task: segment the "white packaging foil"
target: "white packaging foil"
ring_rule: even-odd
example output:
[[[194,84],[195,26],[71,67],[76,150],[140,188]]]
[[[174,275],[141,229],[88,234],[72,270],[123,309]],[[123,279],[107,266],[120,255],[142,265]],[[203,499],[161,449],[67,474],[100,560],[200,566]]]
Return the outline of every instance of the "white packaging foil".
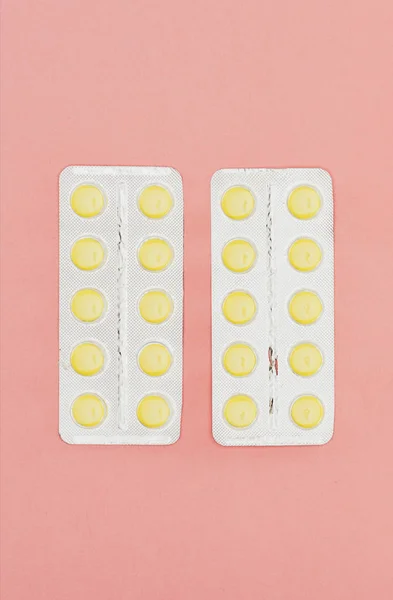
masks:
[[[226,169],[215,172],[211,184],[212,294],[212,388],[213,436],[219,444],[230,446],[313,445],[326,443],[332,438],[334,423],[334,256],[332,179],[325,170],[311,168],[297,169]],[[251,242],[258,254],[253,268],[243,273],[232,272],[223,264],[222,251],[226,244],[233,239],[241,239]],[[255,299],[257,306],[256,316],[249,322],[240,326],[229,322],[223,314],[223,303],[228,294],[236,290],[246,291]],[[288,304],[295,293],[306,290],[317,293],[322,302],[323,311],[315,323],[304,325],[294,322],[289,313]],[[223,366],[223,357],[227,347],[240,341],[253,348],[257,357],[256,367],[251,374],[241,377],[230,375]],[[317,242],[322,251],[322,261],[312,272],[297,271],[289,262],[288,251],[295,240],[309,238]],[[224,212],[220,203],[227,189],[238,186],[249,189],[255,198],[255,208],[250,216],[241,220],[230,219]],[[292,348],[303,343],[310,343],[318,347],[323,357],[322,367],[315,374],[306,377],[296,374],[290,367],[289,358]],[[304,219],[295,218],[288,208],[288,199],[291,192],[299,186],[309,186],[317,191],[321,199],[321,208],[313,218]],[[233,427],[224,417],[226,403],[232,396],[247,395],[255,402],[257,409],[255,421],[246,427]],[[297,425],[291,416],[291,409],[295,400],[305,396],[315,396],[323,406],[323,419],[314,427],[307,428]]]
[[[183,200],[182,181],[178,172],[171,168],[158,167],[69,166],[60,174],[60,246],[59,353],[59,433],[64,441],[75,444],[172,444],[179,438],[181,425],[182,393],[183,280]],[[96,289],[104,296],[106,303],[105,313],[97,322],[88,323],[79,321],[71,311],[71,301],[76,291],[87,288]],[[71,250],[75,241],[84,237],[91,237],[100,241],[107,252],[104,264],[95,270],[87,271],[78,269],[71,260]],[[82,184],[93,184],[105,194],[106,206],[100,215],[90,218],[79,217],[73,210],[70,202],[73,191]],[[78,374],[71,366],[71,353],[76,346],[86,341],[95,343],[104,350],[105,366],[97,375],[85,376]],[[105,402],[107,412],[104,420],[97,427],[83,427],[73,420],[72,407],[75,398],[87,393],[96,394]],[[138,208],[138,197],[142,190],[151,185],[157,185],[169,190],[173,200],[172,210],[164,217],[156,220],[146,217]],[[142,243],[149,238],[159,238],[168,242],[173,251],[173,259],[164,270],[155,272],[144,269],[138,259],[138,251]],[[164,375],[152,377],[143,372],[138,363],[138,356],[144,345],[156,342],[165,345],[171,353],[173,363]],[[172,300],[173,309],[169,318],[161,324],[145,322],[139,311],[139,301],[145,293],[152,290],[164,291]],[[161,427],[153,428],[144,426],[137,418],[137,408],[141,400],[148,395],[159,395],[165,399],[170,409],[169,420]]]

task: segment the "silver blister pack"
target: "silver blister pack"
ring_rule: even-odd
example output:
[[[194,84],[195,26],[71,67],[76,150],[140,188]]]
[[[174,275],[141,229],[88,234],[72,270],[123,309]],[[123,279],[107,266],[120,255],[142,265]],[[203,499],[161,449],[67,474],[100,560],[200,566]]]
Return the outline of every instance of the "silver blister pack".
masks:
[[[183,291],[183,194],[181,177],[175,169],[162,167],[140,167],[70,166],[60,174],[60,208],[59,391],[59,432],[65,442],[77,444],[173,444],[180,436],[182,401]]]
[[[213,436],[219,444],[230,446],[310,445],[326,443],[332,438],[334,423],[334,252],[332,179],[323,169],[296,169],[223,169],[214,174],[211,185],[212,293],[212,390]]]

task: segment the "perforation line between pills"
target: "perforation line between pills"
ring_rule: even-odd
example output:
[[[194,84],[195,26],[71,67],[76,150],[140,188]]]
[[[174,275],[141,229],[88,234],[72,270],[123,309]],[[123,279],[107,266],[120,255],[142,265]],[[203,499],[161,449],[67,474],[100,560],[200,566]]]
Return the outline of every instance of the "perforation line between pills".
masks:
[[[267,205],[267,212],[266,227],[268,244],[267,249],[268,275],[267,281],[268,285],[268,344],[269,348],[268,352],[269,368],[269,428],[275,430],[278,425],[278,388],[277,384],[278,372],[278,365],[277,346],[276,339],[277,335],[276,312],[276,294],[275,289],[276,267],[274,237],[274,224],[272,196],[272,186],[267,183],[267,194],[268,198]]]
[[[128,407],[127,346],[127,327],[128,305],[128,289],[127,284],[128,280],[127,265],[128,218],[127,190],[127,186],[124,182],[118,184],[117,203],[117,214],[118,246],[117,250],[118,258],[117,296],[118,298],[118,324],[117,328],[118,340],[118,413],[117,418],[118,426],[122,431],[126,431],[128,427],[127,416]]]

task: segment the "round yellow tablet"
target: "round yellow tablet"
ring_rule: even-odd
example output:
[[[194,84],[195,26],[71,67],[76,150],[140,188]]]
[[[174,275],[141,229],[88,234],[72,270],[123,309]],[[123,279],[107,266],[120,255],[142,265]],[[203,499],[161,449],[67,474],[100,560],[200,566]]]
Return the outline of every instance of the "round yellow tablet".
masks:
[[[314,323],[318,319],[322,312],[323,308],[322,303],[319,297],[316,293],[309,291],[300,291],[291,298],[289,305],[289,313],[293,320],[300,324],[305,325]]]
[[[253,265],[255,261],[256,255],[255,249],[248,241],[240,239],[230,241],[226,244],[222,252],[222,259],[225,266],[231,271],[241,273],[249,270]]]
[[[95,321],[101,317],[105,309],[105,300],[102,294],[98,291],[94,289],[81,289],[74,294],[71,303],[71,310],[75,317],[81,321],[89,323]]]
[[[166,373],[170,367],[172,362],[172,357],[168,348],[162,344],[158,343],[152,343],[146,345],[140,352],[138,358],[139,365],[142,371],[148,375],[155,377],[160,376]]]
[[[103,192],[95,186],[87,184],[77,187],[73,192],[71,198],[71,206],[74,212],[78,215],[85,218],[90,218],[98,215],[103,211],[105,204],[105,200]]]
[[[224,409],[224,419],[232,426],[238,428],[244,428],[250,426],[255,420],[257,416],[257,406],[252,398],[246,395],[237,395],[231,397],[226,403]]]
[[[97,239],[91,238],[83,238],[76,241],[73,246],[71,252],[71,259],[75,266],[82,270],[88,271],[96,269],[102,264],[105,258],[105,252],[103,246]]]
[[[142,243],[139,249],[138,256],[140,264],[146,269],[150,271],[160,271],[166,268],[173,258],[173,252],[171,246],[165,240],[158,238],[151,238]]]
[[[307,272],[314,270],[320,263],[322,256],[322,252],[320,247],[313,239],[303,238],[295,241],[289,249],[288,256],[290,264],[298,271]]]
[[[241,291],[236,291],[229,294],[224,300],[222,308],[225,318],[232,323],[239,325],[247,323],[254,317],[256,310],[256,303],[252,296],[245,292]]]
[[[289,363],[293,372],[304,377],[308,377],[318,372],[322,365],[323,359],[321,352],[318,347],[310,343],[301,343],[292,349],[289,358]]]
[[[172,312],[173,306],[171,299],[165,292],[158,290],[151,290],[143,295],[139,303],[139,311],[143,319],[148,322],[154,324],[159,324],[168,319]]]
[[[294,217],[304,220],[312,218],[319,212],[321,205],[321,197],[315,188],[308,186],[299,186],[290,193],[288,200],[288,209]]]
[[[291,417],[295,424],[305,429],[310,429],[316,427],[322,420],[324,413],[324,409],[320,400],[316,396],[308,395],[297,398],[293,403],[291,407]]]
[[[105,419],[107,412],[106,403],[98,396],[91,393],[87,393],[82,395],[81,395],[74,400],[71,411],[73,418],[77,424],[81,425],[81,426],[90,428],[98,426]]]
[[[158,428],[164,426],[167,422],[170,416],[170,409],[168,403],[163,397],[156,395],[148,395],[141,400],[137,408],[137,417],[141,424],[149,428]]]
[[[250,216],[254,209],[255,201],[253,194],[247,188],[236,186],[227,190],[222,197],[221,204],[222,209],[226,216],[235,220],[241,220]]]
[[[228,347],[223,356],[223,363],[224,367],[228,373],[234,376],[241,377],[249,375],[254,369],[257,361],[255,352],[249,345],[242,343],[236,343]]]
[[[173,200],[171,195],[167,189],[161,186],[153,185],[144,189],[139,196],[138,203],[139,208],[144,215],[150,218],[159,219],[167,215],[173,206]]]
[[[73,368],[78,374],[85,376],[92,376],[100,372],[104,366],[105,358],[103,350],[95,344],[90,342],[85,342],[76,346],[72,351],[70,361]]]

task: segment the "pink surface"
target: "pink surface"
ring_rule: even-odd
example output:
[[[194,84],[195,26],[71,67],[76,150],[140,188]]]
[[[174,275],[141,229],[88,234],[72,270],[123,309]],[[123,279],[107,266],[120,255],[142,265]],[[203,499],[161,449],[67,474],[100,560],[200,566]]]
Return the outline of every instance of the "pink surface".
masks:
[[[2,12],[3,29],[2,294],[2,600],[200,600],[305,600],[391,599],[393,592],[391,560],[393,455],[392,274],[393,4],[387,0],[340,1],[290,0],[163,1],[130,0],[4,0]],[[175,165],[185,180],[185,367],[184,414],[181,440],[173,447],[70,447],[60,441],[57,432],[58,406],[57,391],[58,175],[64,166],[71,164]],[[212,441],[210,399],[209,179],[216,169],[237,166],[322,166],[333,174],[336,204],[336,253],[337,409],[336,434],[329,446],[310,448],[221,448]]]

